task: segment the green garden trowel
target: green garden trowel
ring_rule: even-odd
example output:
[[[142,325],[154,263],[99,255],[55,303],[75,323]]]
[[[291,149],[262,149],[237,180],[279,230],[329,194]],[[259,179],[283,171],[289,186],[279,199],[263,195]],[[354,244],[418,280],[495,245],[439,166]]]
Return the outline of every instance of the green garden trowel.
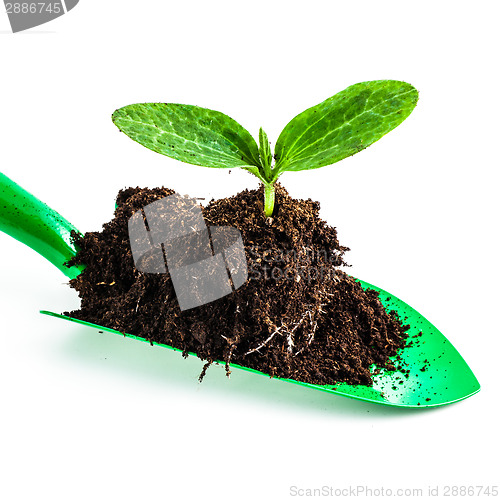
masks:
[[[317,385],[299,382],[289,379],[282,380],[331,393],[365,401],[394,406],[418,408],[439,406],[462,400],[478,392],[481,388],[472,371],[452,344],[427,320],[409,305],[384,290],[359,280],[363,288],[377,290],[387,311],[394,310],[411,326],[409,332],[411,342],[401,353],[402,362],[409,370],[407,378],[399,372],[384,370],[373,375],[374,386],[353,385],[338,383],[334,385]],[[78,250],[71,238],[71,231],[77,231],[75,227],[55,211],[0,173],[0,230],[29,246],[47,259],[72,280],[83,271],[84,266],[66,267],[65,263],[77,254]],[[101,330],[120,334],[140,340],[146,340],[136,336],[48,311],[41,311],[41,313]],[[232,363],[231,368],[237,368],[263,375],[265,374]],[[175,349],[167,345],[157,344],[170,349]]]

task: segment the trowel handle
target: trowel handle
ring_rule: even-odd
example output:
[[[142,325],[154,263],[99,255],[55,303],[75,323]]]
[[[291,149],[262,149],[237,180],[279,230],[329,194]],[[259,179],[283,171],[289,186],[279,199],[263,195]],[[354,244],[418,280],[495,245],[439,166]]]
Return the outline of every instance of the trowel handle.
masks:
[[[6,176],[0,172],[0,230],[25,244],[46,258],[68,277],[73,278],[79,275],[83,269],[83,266],[79,267],[74,266],[69,268],[63,264],[76,255],[78,249],[71,239],[71,231],[77,231],[75,227],[59,214],[34,196],[29,193]],[[5,259],[11,257],[3,254],[1,258]]]

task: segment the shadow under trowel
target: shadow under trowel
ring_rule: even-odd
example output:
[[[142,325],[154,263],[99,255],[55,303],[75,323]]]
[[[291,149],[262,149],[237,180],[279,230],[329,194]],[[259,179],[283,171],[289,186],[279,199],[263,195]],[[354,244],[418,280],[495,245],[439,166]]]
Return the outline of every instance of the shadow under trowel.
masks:
[[[180,390],[214,396],[229,403],[254,401],[277,407],[283,407],[304,412],[328,412],[333,415],[346,416],[350,418],[397,417],[410,417],[422,412],[418,410],[384,406],[351,399],[334,395],[241,370],[233,370],[230,378],[226,378],[224,366],[215,364],[210,367],[202,383],[198,383],[198,377],[203,367],[204,362],[192,356],[183,359],[181,353],[106,332],[100,333],[83,325],[71,324],[64,327],[68,339],[62,345],[63,354],[70,357],[72,362],[88,364],[92,370],[97,369],[104,375],[108,370],[121,375],[126,385],[128,378],[132,377],[136,381],[141,378],[145,383],[160,386],[174,386]],[[434,411],[442,409],[438,406]]]

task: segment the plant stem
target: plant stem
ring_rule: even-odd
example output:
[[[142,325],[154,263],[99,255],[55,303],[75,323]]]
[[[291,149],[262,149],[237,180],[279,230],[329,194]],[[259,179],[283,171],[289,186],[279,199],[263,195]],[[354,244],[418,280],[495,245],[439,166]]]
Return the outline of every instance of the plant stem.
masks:
[[[274,183],[270,184],[264,184],[264,212],[266,217],[271,217],[273,213],[275,200],[275,188]]]

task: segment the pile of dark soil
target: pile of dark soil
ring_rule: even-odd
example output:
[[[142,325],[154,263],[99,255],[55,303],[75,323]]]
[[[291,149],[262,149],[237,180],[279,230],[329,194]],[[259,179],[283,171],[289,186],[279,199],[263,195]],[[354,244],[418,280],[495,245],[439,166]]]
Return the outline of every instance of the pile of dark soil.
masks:
[[[83,273],[69,283],[81,296],[81,309],[64,314],[181,349],[184,353],[193,352],[206,361],[200,380],[211,363],[218,360],[226,363],[227,372],[231,361],[271,375],[322,385],[343,381],[353,384],[371,385],[370,365],[374,363],[380,368],[396,369],[390,360],[405,344],[407,328],[394,313],[387,313],[375,291],[364,291],[356,281],[341,270],[347,248],[340,246],[335,230],[318,217],[319,204],[310,200],[295,200],[278,184],[273,219],[264,218],[262,189],[243,192],[233,197],[210,202],[202,211],[207,225],[237,227],[242,234],[248,265],[248,279],[244,285],[229,295],[205,305],[184,311],[180,310],[169,274],[147,274],[136,270],[131,252],[128,231],[128,220],[138,209],[175,192],[165,188],[150,189],[130,188],[119,192],[114,219],[103,226],[103,232],[91,232],[75,238],[82,250],[69,264],[82,263],[88,265]]]

